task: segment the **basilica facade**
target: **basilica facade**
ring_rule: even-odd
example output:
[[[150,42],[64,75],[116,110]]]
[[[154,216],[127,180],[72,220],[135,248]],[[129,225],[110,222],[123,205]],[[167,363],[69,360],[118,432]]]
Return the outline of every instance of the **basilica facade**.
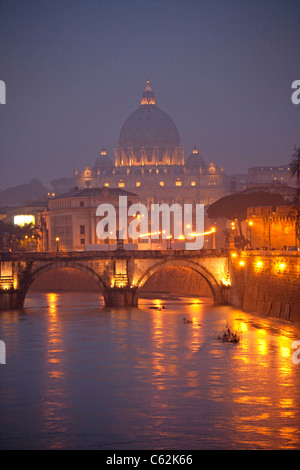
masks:
[[[74,183],[79,189],[96,188],[120,188],[136,194],[140,202],[148,206],[154,203],[204,204],[206,207],[226,194],[226,179],[223,169],[218,167],[213,163],[206,163],[195,146],[189,156],[185,157],[185,151],[181,146],[179,134],[175,124],[168,114],[163,111],[157,106],[156,99],[148,80],[142,96],[140,106],[127,118],[120,132],[118,147],[114,152],[114,160],[109,156],[103,147],[93,166],[87,166],[81,171],[75,170]]]

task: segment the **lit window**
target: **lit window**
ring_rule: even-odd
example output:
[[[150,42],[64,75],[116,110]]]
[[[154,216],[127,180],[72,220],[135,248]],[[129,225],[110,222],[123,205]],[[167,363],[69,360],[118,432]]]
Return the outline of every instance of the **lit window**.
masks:
[[[191,186],[196,186],[196,182],[195,181],[191,181]]]
[[[176,181],[175,184],[175,186],[182,186],[182,182],[180,181]]]
[[[109,183],[107,182],[105,182],[104,185],[104,187],[109,187]]]
[[[118,187],[120,188],[124,188],[125,186],[125,182],[121,181],[118,183]]]
[[[160,183],[160,186],[164,187],[165,183],[164,181],[160,181],[159,185]]]
[[[141,182],[137,181],[136,183],[136,187],[140,187],[141,186]]]

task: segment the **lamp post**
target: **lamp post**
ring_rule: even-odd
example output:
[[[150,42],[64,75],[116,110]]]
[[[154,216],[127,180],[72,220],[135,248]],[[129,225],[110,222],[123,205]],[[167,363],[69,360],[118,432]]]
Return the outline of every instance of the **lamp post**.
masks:
[[[270,217],[268,217],[268,236],[269,246],[269,250],[271,250],[271,228],[272,218]]]
[[[59,244],[60,238],[58,237],[56,237],[56,247],[57,253],[59,250]]]
[[[212,227],[211,229],[212,235],[212,239],[213,249],[214,251],[216,247],[215,244],[215,234],[216,230],[215,227]]]
[[[250,220],[248,223],[249,227],[249,243],[251,249],[252,247],[252,232],[251,230],[253,225],[253,221]]]

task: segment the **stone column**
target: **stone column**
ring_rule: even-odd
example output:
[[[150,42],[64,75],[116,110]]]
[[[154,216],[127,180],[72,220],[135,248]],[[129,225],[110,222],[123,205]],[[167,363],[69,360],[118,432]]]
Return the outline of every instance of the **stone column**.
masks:
[[[106,306],[111,307],[133,307],[138,305],[138,301],[137,288],[133,287],[134,288],[126,287],[120,288],[116,287],[112,287],[107,290],[107,299],[105,299]]]

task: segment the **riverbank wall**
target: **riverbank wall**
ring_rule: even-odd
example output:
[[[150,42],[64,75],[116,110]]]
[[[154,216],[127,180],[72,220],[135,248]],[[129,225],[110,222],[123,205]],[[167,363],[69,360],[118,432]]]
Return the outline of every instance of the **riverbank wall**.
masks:
[[[243,310],[284,319],[287,320],[300,322],[300,255],[296,252],[285,253],[281,251],[273,251],[267,252],[257,251],[238,252],[231,253],[230,264],[231,290],[230,288],[230,303],[243,309]]]

